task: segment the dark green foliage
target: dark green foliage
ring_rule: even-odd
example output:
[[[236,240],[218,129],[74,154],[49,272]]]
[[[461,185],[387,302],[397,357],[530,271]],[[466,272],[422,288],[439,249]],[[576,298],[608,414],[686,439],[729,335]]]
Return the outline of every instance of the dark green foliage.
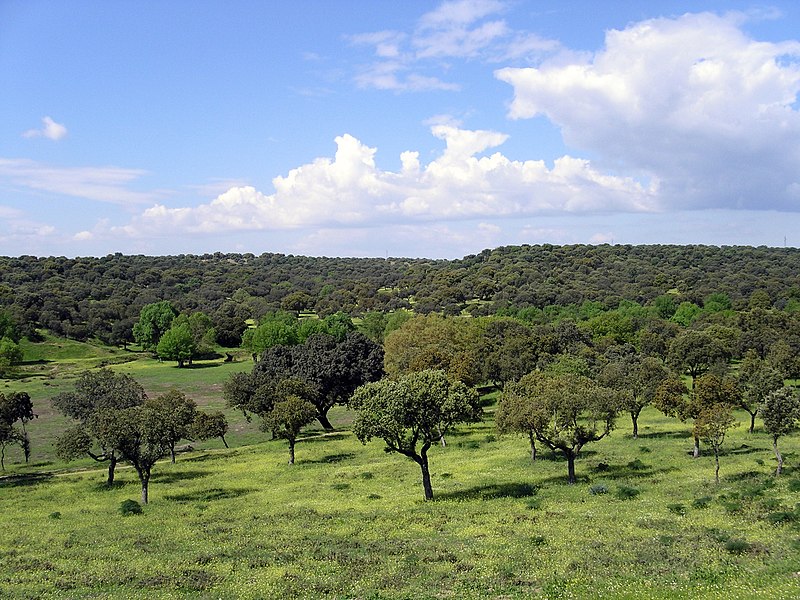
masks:
[[[161,338],[169,329],[174,319],[178,313],[169,301],[163,300],[143,307],[140,313],[139,320],[133,327],[133,335],[135,340],[146,350],[155,351],[158,344]]]
[[[128,516],[142,514],[143,510],[142,506],[136,501],[131,499],[127,499],[122,501],[119,508],[119,513],[123,516]]]
[[[702,496],[704,497],[697,498],[692,501],[692,507],[699,509],[707,508],[714,499],[710,496]]]
[[[744,554],[748,553],[751,549],[751,545],[745,540],[737,538],[729,540],[725,542],[724,547],[727,552],[731,554],[738,555]]]
[[[589,487],[589,491],[590,495],[603,495],[608,493],[608,486],[604,484],[595,484]]]
[[[225,437],[228,430],[228,422],[223,412],[217,411],[209,413],[201,411],[198,411],[192,424],[189,437],[191,439],[205,440],[219,437],[227,449],[228,447]]]
[[[640,494],[640,490],[636,488],[630,486],[624,485],[619,485],[615,492],[615,497],[621,500],[629,500],[635,498]]]
[[[685,505],[680,503],[672,503],[667,505],[668,510],[673,513],[684,517],[687,512],[687,509]]]

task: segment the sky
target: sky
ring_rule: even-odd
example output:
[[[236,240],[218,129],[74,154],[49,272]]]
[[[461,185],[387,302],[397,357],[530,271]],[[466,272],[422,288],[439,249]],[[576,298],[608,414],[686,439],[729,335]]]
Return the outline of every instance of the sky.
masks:
[[[515,0],[383,1],[354,0],[242,1],[0,0],[0,255],[81,256],[272,252],[310,256],[458,258],[497,246],[523,244],[686,244],[800,246],[800,4],[796,2]]]

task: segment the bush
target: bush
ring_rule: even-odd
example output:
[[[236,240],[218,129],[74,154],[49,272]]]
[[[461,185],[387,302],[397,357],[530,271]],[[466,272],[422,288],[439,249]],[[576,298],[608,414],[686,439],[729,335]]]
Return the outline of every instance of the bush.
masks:
[[[705,497],[696,498],[692,503],[692,507],[699,509],[707,508],[713,499],[711,496],[703,496]]]
[[[127,499],[120,503],[119,511],[122,516],[127,516],[139,514],[143,512],[142,506],[136,501],[131,499]]]
[[[738,538],[734,538],[729,540],[724,544],[725,550],[731,554],[735,554],[737,555],[744,554],[750,551],[751,546],[747,541]]]
[[[778,525],[786,523],[793,522],[797,520],[797,514],[793,512],[785,511],[777,511],[767,514],[765,518],[768,522],[774,525]]]
[[[687,512],[685,505],[678,503],[668,504],[667,507],[669,511],[680,516],[684,516]]]
[[[61,514],[59,511],[55,511],[50,514],[48,518],[55,520],[56,520],[60,519],[62,515]]]
[[[604,484],[593,484],[589,489],[590,495],[602,495],[608,493],[608,487]]]
[[[636,497],[640,494],[640,490],[636,488],[624,485],[620,485],[615,493],[616,497],[621,500],[627,500],[632,499]]]

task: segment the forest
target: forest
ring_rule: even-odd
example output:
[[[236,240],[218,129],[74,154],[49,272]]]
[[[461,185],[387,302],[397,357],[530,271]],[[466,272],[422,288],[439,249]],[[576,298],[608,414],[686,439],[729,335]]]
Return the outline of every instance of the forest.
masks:
[[[461,597],[589,597],[606,588],[610,597],[797,597],[800,514],[797,428],[800,423],[800,254],[796,249],[694,246],[602,246],[507,246],[458,260],[314,258],[278,255],[110,256],[103,258],[1,258],[0,280],[0,451],[0,511],[14,526],[0,535],[0,552],[13,566],[0,580],[2,595],[17,597],[81,594],[252,597],[440,597],[449,589]],[[132,552],[132,562],[117,575],[110,575],[90,542],[97,534],[87,515],[122,532],[102,545],[110,552]],[[148,551],[171,563],[179,575],[154,580]],[[250,544],[247,523],[263,520],[280,544],[259,533]],[[166,541],[156,533],[169,522],[178,523],[181,539]],[[117,515],[139,514],[142,530]],[[41,545],[48,538],[66,549],[52,552]],[[593,532],[582,540],[577,523]],[[67,506],[76,495],[93,499]]]

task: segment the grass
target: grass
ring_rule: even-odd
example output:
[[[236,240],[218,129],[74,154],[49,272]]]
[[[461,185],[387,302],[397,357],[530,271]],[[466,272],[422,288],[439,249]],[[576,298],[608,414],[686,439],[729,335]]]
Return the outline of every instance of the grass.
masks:
[[[608,439],[591,446],[577,464],[579,484],[566,485],[566,462],[543,451],[535,465],[529,461],[527,439],[495,436],[490,421],[451,434],[447,448],[433,448],[431,458],[435,501],[423,502],[418,467],[409,460],[383,452],[381,443],[362,445],[346,430],[324,437],[314,431],[297,445],[297,465],[288,467],[286,442],[270,441],[230,449],[183,454],[175,465],[161,463],[155,467],[150,502],[141,515],[120,515],[122,502],[138,498],[138,481],[130,469],[120,469],[116,488],[102,488],[103,472],[26,476],[0,482],[0,508],[5,526],[0,531],[0,597],[249,598],[796,598],[800,592],[800,530],[796,519],[800,470],[790,469],[776,481],[771,474],[769,439],[763,435],[734,432],[722,458],[722,484],[713,485],[713,458],[690,459],[690,439],[669,434],[688,428],[649,409],[642,417],[642,437],[633,441],[622,427]],[[797,439],[783,440],[789,465],[797,458]],[[591,494],[596,485],[605,485],[609,494]]]
[[[310,426],[297,446],[297,464],[289,468],[286,442],[272,440],[231,411],[230,451],[214,440],[179,455],[176,465],[161,461],[154,469],[149,505],[136,515],[139,482],[131,467],[119,468],[115,487],[103,488],[104,470],[90,460],[66,465],[52,458],[52,441],[65,424],[50,408],[47,398],[58,390],[69,389],[80,368],[131,355],[137,360],[115,361],[111,368],[131,374],[153,395],[176,386],[207,408],[222,408],[221,384],[230,373],[251,368],[252,362],[207,361],[184,369],[121,350],[108,355],[89,346],[82,357],[58,358],[58,348],[42,348],[40,357],[64,377],[30,374],[1,384],[31,392],[39,418],[27,426],[33,438],[33,462],[27,465],[11,450],[9,476],[0,480],[0,597],[5,598],[457,598],[654,598],[785,599],[800,597],[800,439],[788,436],[780,441],[786,460],[785,474],[776,479],[770,438],[759,430],[751,436],[743,426],[730,433],[721,456],[721,483],[715,486],[713,456],[691,459],[690,427],[648,408],[641,414],[639,440],[630,438],[630,422],[623,415],[611,437],[587,446],[576,464],[579,484],[566,485],[566,461],[541,447],[538,461],[531,463],[527,438],[497,436],[492,420],[496,394],[486,397],[486,420],[449,434],[447,447],[430,450],[435,501],[423,502],[419,467],[399,455],[385,453],[380,442],[361,445],[348,430],[353,415],[342,407],[332,410],[335,434]]]

